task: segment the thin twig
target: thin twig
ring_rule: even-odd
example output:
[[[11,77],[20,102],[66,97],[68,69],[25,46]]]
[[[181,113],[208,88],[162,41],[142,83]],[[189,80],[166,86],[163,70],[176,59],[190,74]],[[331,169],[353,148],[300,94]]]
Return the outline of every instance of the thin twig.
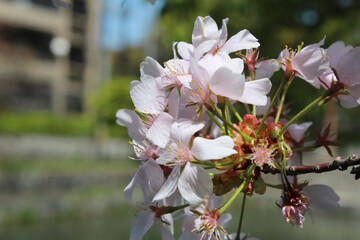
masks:
[[[291,176],[310,173],[322,173],[337,170],[343,171],[347,169],[347,168],[351,166],[360,165],[360,157],[355,155],[351,155],[353,156],[343,159],[340,157],[338,157],[331,162],[315,165],[305,165],[307,166],[299,165],[290,165],[286,166],[286,174]],[[279,169],[272,168],[268,166],[264,166],[264,167],[261,171],[266,174],[268,173],[275,174],[280,173]]]

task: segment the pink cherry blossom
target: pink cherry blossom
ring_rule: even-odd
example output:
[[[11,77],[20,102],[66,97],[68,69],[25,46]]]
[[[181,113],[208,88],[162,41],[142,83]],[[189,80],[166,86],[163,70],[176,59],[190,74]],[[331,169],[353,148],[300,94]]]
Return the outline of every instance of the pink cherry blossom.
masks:
[[[319,88],[320,86],[320,82],[318,79],[321,75],[329,66],[329,61],[326,57],[324,49],[320,48],[321,45],[323,45],[325,38],[318,43],[312,44],[305,47],[294,50],[286,48],[280,53],[279,59],[281,63],[284,70],[289,72],[289,74],[293,74],[303,79],[313,85],[314,87]]]
[[[331,60],[332,67],[335,69],[337,74],[333,73],[331,69],[322,75],[321,78],[323,80],[323,84],[326,89],[344,88],[344,94],[341,92],[335,95],[338,100],[339,100],[341,105],[346,108],[352,108],[358,106],[360,103],[360,72],[359,68],[360,60],[360,47],[353,48],[350,46],[347,47],[342,43],[337,42],[330,46],[327,52],[328,55]]]
[[[224,19],[222,23],[222,27],[219,31],[215,21],[211,17],[207,16],[208,17],[199,17],[196,19],[192,36],[192,41],[195,48],[199,47],[200,45],[210,41],[214,41],[214,44],[208,44],[208,46],[213,46],[207,51],[212,51],[213,53],[222,52],[230,53],[241,50],[246,49],[256,48],[260,45],[255,37],[246,29],[241,31],[227,40],[227,29],[226,25],[229,19]]]
[[[198,160],[203,161],[215,159],[220,159],[235,153],[233,140],[228,136],[223,136],[216,139],[206,139],[199,137],[193,138],[193,135],[204,127],[204,123],[200,122],[195,122],[183,119],[174,123],[171,128],[171,140],[167,149],[160,153],[157,162],[160,164],[172,165],[174,167],[170,175],[162,188],[153,199],[156,200],[164,199],[174,193],[178,187],[183,198],[191,205],[195,205],[202,201],[203,197],[212,193],[212,183],[210,178],[206,171],[197,165],[190,162]]]
[[[183,232],[182,237],[181,235],[180,240],[202,240],[209,239],[213,240],[218,239],[225,239],[227,234],[225,228],[228,224],[232,217],[229,213],[224,213],[220,215],[216,210],[221,207],[222,203],[222,197],[212,195],[210,198],[205,200],[205,204],[202,204],[193,210],[189,209],[186,212],[186,216],[183,222],[182,228]]]

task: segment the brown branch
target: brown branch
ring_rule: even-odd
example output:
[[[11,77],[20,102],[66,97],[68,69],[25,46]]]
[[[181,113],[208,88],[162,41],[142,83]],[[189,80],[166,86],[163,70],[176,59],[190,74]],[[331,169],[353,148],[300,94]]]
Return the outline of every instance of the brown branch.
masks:
[[[355,155],[352,155],[352,156],[345,159],[338,157],[331,162],[315,165],[310,165],[306,166],[300,165],[288,165],[286,168],[286,173],[291,176],[310,173],[322,173],[337,170],[343,171],[345,170],[350,166],[360,165],[360,157]],[[274,174],[280,173],[279,169],[272,168],[268,166],[264,166],[263,170],[260,170],[265,174],[269,173]]]

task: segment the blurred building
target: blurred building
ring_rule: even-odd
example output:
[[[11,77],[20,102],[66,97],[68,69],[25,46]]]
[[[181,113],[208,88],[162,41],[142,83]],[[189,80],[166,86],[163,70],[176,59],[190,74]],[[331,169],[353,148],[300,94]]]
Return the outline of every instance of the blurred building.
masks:
[[[95,37],[99,35],[98,18],[102,15],[98,12],[102,9],[97,5],[102,1],[86,0],[67,0],[72,4],[72,8],[55,7],[51,0],[0,0],[0,109],[25,110],[46,110],[58,113],[79,112],[86,111],[85,97],[95,89],[98,76],[97,50],[98,46]]]

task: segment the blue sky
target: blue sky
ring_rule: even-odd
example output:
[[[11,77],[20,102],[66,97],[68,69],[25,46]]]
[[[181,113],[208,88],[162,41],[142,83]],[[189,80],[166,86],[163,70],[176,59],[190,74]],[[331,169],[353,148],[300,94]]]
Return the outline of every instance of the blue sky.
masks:
[[[151,31],[152,27],[159,15],[161,10],[165,4],[165,0],[157,0],[154,5],[145,0],[104,0],[103,3],[102,31],[101,42],[103,48],[112,51],[119,51],[129,46],[137,46],[141,45]]]

